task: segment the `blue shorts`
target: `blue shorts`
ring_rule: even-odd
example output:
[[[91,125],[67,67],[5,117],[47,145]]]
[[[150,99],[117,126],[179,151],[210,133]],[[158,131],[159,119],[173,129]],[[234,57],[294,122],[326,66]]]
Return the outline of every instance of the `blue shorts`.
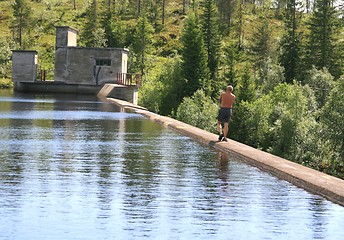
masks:
[[[225,123],[225,122],[229,122],[230,118],[231,120],[232,114],[232,108],[220,108],[219,112],[218,113],[218,122]]]

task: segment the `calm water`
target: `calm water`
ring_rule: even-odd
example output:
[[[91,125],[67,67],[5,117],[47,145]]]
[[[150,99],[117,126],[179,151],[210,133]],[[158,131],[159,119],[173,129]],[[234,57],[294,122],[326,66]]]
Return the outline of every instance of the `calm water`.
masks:
[[[122,112],[113,105],[84,97],[28,95],[14,95],[2,90],[0,97],[0,239],[147,239],[332,239],[344,239],[344,208],[296,187],[269,174],[198,143],[191,139],[163,127],[133,112]]]

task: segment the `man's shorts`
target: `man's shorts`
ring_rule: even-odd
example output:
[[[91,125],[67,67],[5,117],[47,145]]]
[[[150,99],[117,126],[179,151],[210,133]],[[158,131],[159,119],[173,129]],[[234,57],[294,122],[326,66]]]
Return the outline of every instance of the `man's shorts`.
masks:
[[[231,120],[232,114],[232,108],[220,108],[218,114],[218,121],[222,123],[229,122],[230,118]]]

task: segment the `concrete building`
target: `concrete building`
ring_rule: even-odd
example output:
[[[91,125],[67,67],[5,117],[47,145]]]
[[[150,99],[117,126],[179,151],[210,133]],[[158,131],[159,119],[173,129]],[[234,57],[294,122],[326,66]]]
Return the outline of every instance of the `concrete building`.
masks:
[[[70,27],[61,26],[56,28],[56,44],[55,61],[54,80],[57,81],[69,84],[79,84],[102,85],[106,83],[117,83],[117,74],[126,74],[127,70],[128,50],[121,48],[93,48],[77,47],[77,30]]]
[[[37,51],[16,50],[12,50],[12,81],[15,83],[21,82],[19,81],[33,82],[37,80],[38,55]]]
[[[39,62],[37,51],[12,50],[12,79],[14,83],[14,87],[16,91],[34,92],[54,92],[86,94],[98,94],[104,85],[108,85],[106,91],[114,97],[137,104],[137,93],[139,82],[142,79],[137,75],[133,76],[127,73],[128,49],[122,48],[90,48],[77,46],[77,40],[78,30],[68,26],[58,26],[56,29],[56,43],[54,69],[54,77],[53,81],[41,81],[41,79],[37,79],[37,71]]]

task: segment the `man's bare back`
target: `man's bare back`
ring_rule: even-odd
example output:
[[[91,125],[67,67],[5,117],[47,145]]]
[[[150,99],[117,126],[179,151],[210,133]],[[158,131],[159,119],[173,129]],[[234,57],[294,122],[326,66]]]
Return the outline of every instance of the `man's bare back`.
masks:
[[[232,108],[235,100],[235,96],[232,92],[232,88],[228,87],[227,86],[226,92],[223,92],[220,97],[220,107],[223,108]]]

